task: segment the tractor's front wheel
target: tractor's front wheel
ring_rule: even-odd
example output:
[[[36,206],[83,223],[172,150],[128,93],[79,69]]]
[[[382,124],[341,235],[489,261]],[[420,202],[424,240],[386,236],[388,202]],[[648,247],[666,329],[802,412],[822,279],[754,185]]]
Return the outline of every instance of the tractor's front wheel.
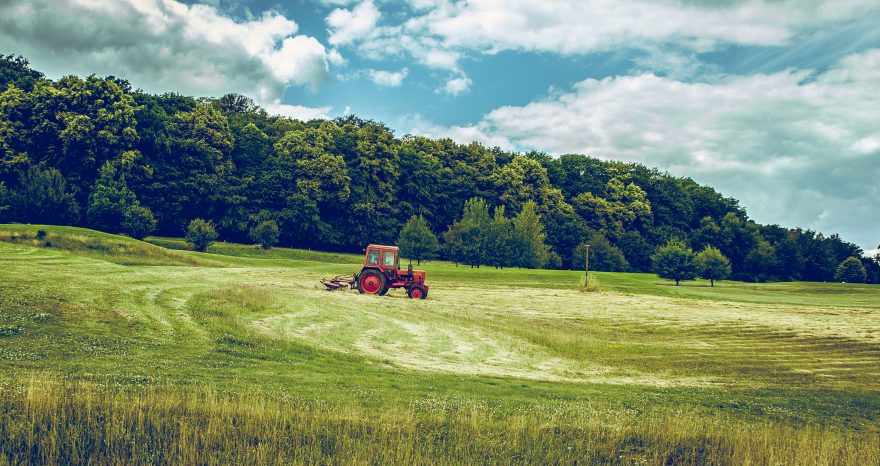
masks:
[[[408,290],[408,294],[409,298],[414,299],[426,299],[427,295],[427,290],[423,286],[419,285],[415,285]]]
[[[385,276],[377,271],[368,270],[360,274],[358,281],[358,291],[362,294],[382,294],[385,289]]]

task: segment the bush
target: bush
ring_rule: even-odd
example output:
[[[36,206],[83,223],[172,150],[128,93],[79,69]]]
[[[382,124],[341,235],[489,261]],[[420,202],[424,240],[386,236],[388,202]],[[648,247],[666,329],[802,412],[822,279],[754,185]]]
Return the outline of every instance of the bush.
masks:
[[[278,242],[280,235],[280,230],[277,224],[274,220],[266,220],[252,227],[249,233],[250,238],[264,249],[268,250]]]
[[[547,255],[547,259],[544,265],[544,269],[550,269],[557,270],[562,268],[562,260],[561,256],[554,251],[549,251]]]
[[[863,265],[859,259],[855,257],[849,257],[840,263],[836,269],[835,280],[848,283],[865,283],[867,278],[867,274]]]
[[[157,223],[150,209],[140,205],[133,205],[128,207],[125,211],[121,226],[122,232],[131,237],[137,239],[142,239],[154,231]]]
[[[37,240],[42,240],[46,238],[47,234],[47,233],[45,229],[39,229],[36,234],[35,237]]]
[[[613,245],[601,234],[596,234],[589,240],[590,248],[590,257],[589,266],[590,270],[614,272],[620,272],[629,270],[629,264],[620,248]],[[579,269],[585,267],[585,258],[587,243],[581,243],[575,249],[572,254],[572,262]]]
[[[190,222],[187,230],[186,241],[194,250],[198,251],[205,252],[210,245],[214,243],[218,236],[214,224],[210,221],[206,221],[200,218],[196,218]]]
[[[62,174],[57,169],[51,168],[44,170],[38,167],[31,167],[19,175],[19,187],[7,195],[9,204],[9,218],[22,223],[42,223],[66,225],[76,223],[79,218],[79,207]]]

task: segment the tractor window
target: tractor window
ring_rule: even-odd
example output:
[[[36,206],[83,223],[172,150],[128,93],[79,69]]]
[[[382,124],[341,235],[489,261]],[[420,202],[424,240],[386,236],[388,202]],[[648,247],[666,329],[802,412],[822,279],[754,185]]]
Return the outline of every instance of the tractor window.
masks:
[[[377,265],[379,264],[379,260],[380,252],[377,250],[369,250],[367,253],[367,264],[370,265]]]
[[[384,251],[383,266],[386,267],[394,267],[395,265],[395,252],[393,251]]]

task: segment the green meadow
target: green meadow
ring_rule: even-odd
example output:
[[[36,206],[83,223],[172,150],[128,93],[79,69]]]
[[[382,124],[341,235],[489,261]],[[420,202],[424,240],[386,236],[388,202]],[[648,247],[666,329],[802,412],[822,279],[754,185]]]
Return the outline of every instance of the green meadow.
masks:
[[[383,297],[324,291],[318,278],[357,272],[361,256],[279,248],[263,251],[249,245],[217,243],[205,253],[190,252],[179,238],[148,238],[147,242],[72,227],[0,225],[0,463],[265,463],[378,464],[397,463],[536,464],[875,464],[880,456],[880,288],[876,285],[797,283],[684,282],[681,287],[648,274],[591,272],[599,289],[582,291],[583,271],[474,268],[443,262],[422,263],[430,289],[428,300],[409,300],[402,289]]]

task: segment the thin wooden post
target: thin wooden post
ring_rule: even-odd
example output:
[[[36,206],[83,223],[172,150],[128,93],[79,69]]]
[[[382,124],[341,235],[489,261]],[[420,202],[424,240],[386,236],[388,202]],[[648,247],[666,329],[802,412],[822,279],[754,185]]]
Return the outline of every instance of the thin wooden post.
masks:
[[[586,245],[585,264],[585,286],[588,286],[589,268],[589,255],[590,245],[588,244]]]

